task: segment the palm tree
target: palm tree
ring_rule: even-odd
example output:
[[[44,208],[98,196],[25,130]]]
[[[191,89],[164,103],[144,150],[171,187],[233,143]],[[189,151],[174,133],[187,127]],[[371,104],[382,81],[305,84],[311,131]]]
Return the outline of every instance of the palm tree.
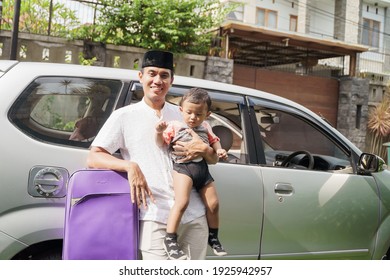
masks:
[[[65,90],[65,92],[63,93],[67,94],[68,92],[68,85],[72,83],[72,81],[70,80],[64,80],[60,83],[64,86]]]
[[[369,152],[376,154],[383,158],[386,158],[387,150],[383,144],[390,141],[390,98],[389,94],[386,94],[378,105],[370,110],[369,114],[368,123],[368,130],[367,141]]]

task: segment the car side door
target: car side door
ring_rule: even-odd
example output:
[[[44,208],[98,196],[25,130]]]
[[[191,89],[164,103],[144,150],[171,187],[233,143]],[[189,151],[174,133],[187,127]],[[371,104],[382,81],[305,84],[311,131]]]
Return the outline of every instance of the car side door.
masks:
[[[228,159],[209,166],[212,175],[215,181],[219,198],[220,210],[220,225],[219,236],[228,253],[223,259],[258,259],[260,251],[260,236],[262,224],[263,198],[263,190],[259,167],[250,163],[254,147],[247,107],[243,96],[219,91],[212,89],[207,89],[212,99],[212,113],[208,120],[215,134],[220,138],[222,146],[228,153]],[[166,98],[168,102],[178,105],[183,94],[188,91],[190,87],[177,85],[172,86]],[[131,103],[136,103],[142,99],[143,93],[141,85],[136,85],[133,90]],[[207,258],[212,259],[216,258],[209,248]]]
[[[88,149],[94,136],[111,112],[117,107],[122,106],[129,87],[129,81],[119,78],[94,78],[92,73],[88,78],[77,74],[77,67],[68,69],[65,73],[57,69],[63,66],[53,66],[60,74],[51,73],[44,69],[29,69],[33,66],[19,65],[1,79],[2,91],[12,94],[20,90],[16,99],[3,103],[0,110],[4,116],[0,121],[3,130],[2,141],[3,145],[2,162],[7,163],[1,166],[0,175],[2,181],[0,211],[0,228],[4,242],[1,247],[6,250],[0,249],[0,259],[17,258],[30,258],[57,257],[61,255],[61,240],[63,236],[64,214],[64,206],[69,176],[76,170],[85,168]],[[40,245],[32,256],[19,251],[38,242]],[[78,124],[80,120],[89,120],[84,130]],[[51,249],[47,252],[47,244],[56,240],[56,244],[50,244]],[[79,127],[78,136],[73,138]],[[69,69],[76,71],[70,73]]]
[[[264,216],[261,246],[261,259],[370,259],[373,252],[379,220],[379,199],[377,186],[372,176],[357,175],[352,150],[329,130],[323,127],[306,113],[293,108],[255,98],[249,98],[253,106],[253,120],[261,137],[261,142],[256,145],[263,150],[263,161],[260,168],[264,187]],[[303,152],[290,159],[286,158],[295,151]],[[314,157],[313,168],[309,167],[310,155]]]

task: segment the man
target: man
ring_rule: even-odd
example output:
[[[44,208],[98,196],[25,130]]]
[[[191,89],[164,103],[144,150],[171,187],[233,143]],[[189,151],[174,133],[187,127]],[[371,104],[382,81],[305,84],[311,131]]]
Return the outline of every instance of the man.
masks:
[[[143,87],[144,97],[139,103],[116,110],[108,119],[93,142],[87,161],[90,168],[105,168],[123,172],[127,172],[131,191],[131,200],[140,206],[140,250],[143,259],[154,260],[163,260],[168,258],[163,247],[163,243],[168,215],[174,200],[171,172],[172,168],[166,149],[161,149],[156,145],[154,136],[156,123],[160,120],[170,121],[182,119],[178,107],[164,101],[174,79],[173,68],[173,53],[152,50],[147,52],[144,56],[139,77]],[[191,195],[189,206],[183,216],[182,224],[178,232],[178,240],[183,246],[184,251],[192,259],[204,259],[206,254],[208,230],[204,206],[198,194],[194,190]],[[178,143],[175,149],[179,155],[186,155],[188,160],[202,155],[208,163],[216,163],[218,159],[213,149],[193,133],[193,140],[189,143]],[[122,160],[111,155],[118,150],[121,152]]]

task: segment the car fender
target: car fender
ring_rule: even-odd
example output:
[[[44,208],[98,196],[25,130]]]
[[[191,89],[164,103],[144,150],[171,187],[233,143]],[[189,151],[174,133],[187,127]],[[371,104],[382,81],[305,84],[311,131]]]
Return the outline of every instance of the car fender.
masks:
[[[390,184],[389,186],[390,178],[390,170],[385,170],[381,172],[373,173],[372,174],[378,186],[380,199],[380,222],[377,233],[377,240],[373,257],[373,259],[380,259],[386,254],[390,247]]]
[[[3,239],[6,241],[7,245],[2,245],[2,255],[0,255],[0,259],[10,259],[22,250],[34,244],[51,240],[63,239],[64,218],[65,212],[65,207],[57,204],[53,205],[34,205],[34,207],[19,209],[3,214],[0,218],[0,232],[2,232]]]
[[[18,252],[22,251],[28,247],[27,244],[25,244],[13,238],[5,233],[1,231],[0,232],[0,252],[1,252],[0,256],[0,260],[5,260],[12,259]]]
[[[378,230],[377,233],[377,240],[373,256],[373,259],[382,259],[386,254],[390,247],[390,216],[387,216],[380,225]]]

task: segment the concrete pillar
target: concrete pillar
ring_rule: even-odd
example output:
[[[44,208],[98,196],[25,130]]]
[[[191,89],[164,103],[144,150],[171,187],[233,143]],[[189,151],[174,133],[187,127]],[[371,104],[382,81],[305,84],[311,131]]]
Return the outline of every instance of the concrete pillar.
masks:
[[[334,35],[335,39],[336,39],[350,43],[359,43],[360,33],[360,23],[361,17],[360,0],[335,0]]]
[[[345,17],[346,21],[345,28],[345,38],[344,40],[345,42],[357,44],[360,43],[360,33],[361,27],[362,15],[361,2],[363,1],[356,0],[350,1],[352,0],[341,0],[347,2],[346,7],[346,13]]]
[[[337,124],[337,129],[360,149],[364,151],[365,145],[368,115],[368,97],[367,93],[369,90],[369,80],[355,77],[342,77],[340,81]]]
[[[342,42],[345,38],[345,30],[346,20],[345,22],[346,16],[346,0],[335,0],[334,23],[334,38],[338,40],[342,40]]]
[[[91,59],[95,57],[97,59],[94,63],[95,66],[105,66],[106,54],[106,48],[105,44],[86,40],[84,42],[84,48],[83,53],[84,55],[84,59]]]
[[[309,0],[299,0],[298,3],[298,15],[297,32],[300,33],[306,34],[310,32],[310,19],[309,6],[311,1]]]
[[[204,72],[204,79],[226,83],[231,84],[233,83],[233,61],[232,59],[228,59],[217,57],[213,57],[209,56],[206,60]]]

